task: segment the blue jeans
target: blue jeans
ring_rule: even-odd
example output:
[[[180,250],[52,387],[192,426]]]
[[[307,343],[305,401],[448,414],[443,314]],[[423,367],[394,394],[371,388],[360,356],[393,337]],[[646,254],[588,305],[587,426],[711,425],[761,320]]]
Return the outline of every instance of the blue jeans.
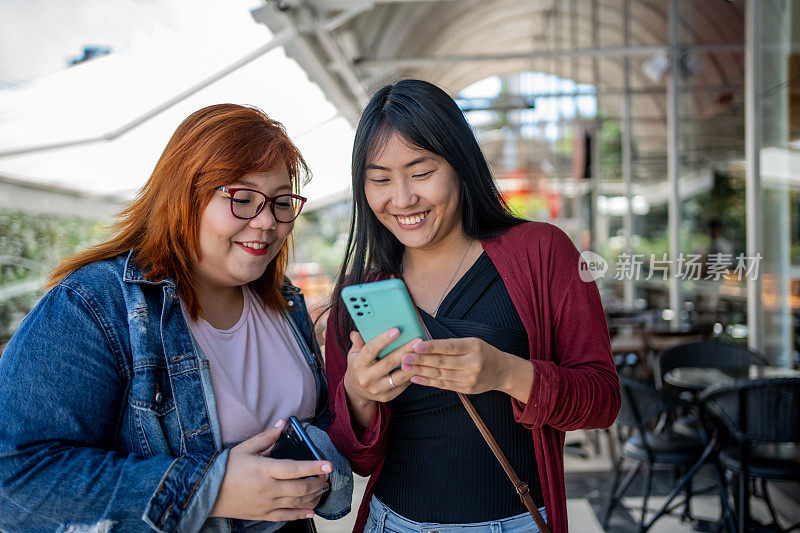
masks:
[[[370,502],[370,510],[364,533],[453,533],[457,532],[466,533],[539,533],[539,529],[528,512],[498,520],[474,523],[452,524],[442,524],[430,522],[417,522],[406,518],[394,512],[379,500],[373,496]],[[543,519],[547,519],[544,506],[540,509]]]

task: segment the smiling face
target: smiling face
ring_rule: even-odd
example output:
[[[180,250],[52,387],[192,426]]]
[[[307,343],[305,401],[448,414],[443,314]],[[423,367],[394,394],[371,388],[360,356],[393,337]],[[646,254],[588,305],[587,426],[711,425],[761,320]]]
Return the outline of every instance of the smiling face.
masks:
[[[454,170],[442,157],[412,145],[396,133],[392,133],[382,148],[371,155],[367,162],[364,190],[368,204],[380,222],[406,247],[417,249],[432,248],[450,238],[460,238],[462,234],[458,178]]]
[[[255,218],[244,220],[234,217],[231,211],[230,194],[217,190],[201,216],[199,226],[199,245],[202,258],[194,263],[200,287],[216,289],[240,286],[256,280],[262,276],[270,262],[275,258],[294,227],[294,222],[284,223],[276,221],[267,204]],[[291,193],[291,181],[286,167],[282,166],[272,171],[248,174],[227,187],[252,188],[272,197],[278,194]]]

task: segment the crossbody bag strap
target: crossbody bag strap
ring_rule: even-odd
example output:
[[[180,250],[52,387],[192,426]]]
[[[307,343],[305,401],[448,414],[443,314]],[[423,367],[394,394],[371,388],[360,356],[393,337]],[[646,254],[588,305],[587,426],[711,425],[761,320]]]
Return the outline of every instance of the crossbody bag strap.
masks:
[[[535,521],[541,533],[551,533],[551,530],[534,503],[530,494],[528,485],[520,479],[488,428],[467,396],[462,393],[457,393],[460,400],[489,447],[513,485],[518,496]],[[428,338],[432,338],[415,303],[414,304],[420,323]]]
[[[456,393],[481,434],[512,483],[518,496],[533,518],[537,525],[541,533],[551,533],[550,528],[535,505],[530,494],[528,486],[518,476],[486,425],[467,396],[462,393]]]

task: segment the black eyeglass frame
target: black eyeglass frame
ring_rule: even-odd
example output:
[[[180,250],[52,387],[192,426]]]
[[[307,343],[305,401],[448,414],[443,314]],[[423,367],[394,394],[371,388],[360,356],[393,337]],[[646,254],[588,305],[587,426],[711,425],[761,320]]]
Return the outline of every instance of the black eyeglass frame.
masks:
[[[262,212],[265,205],[269,204],[271,212],[276,221],[283,223],[289,223],[294,221],[300,214],[308,198],[294,194],[283,194],[271,197],[262,192],[255,189],[247,188],[231,188],[220,186],[216,190],[229,194],[230,206],[231,213],[236,219],[249,220],[256,217]],[[244,217],[237,215],[234,211],[234,197],[237,191],[248,191],[256,193],[264,197],[264,201],[257,209],[256,213],[250,217]],[[300,204],[296,211],[295,216],[289,220],[283,220],[279,219],[275,212],[275,202],[280,199],[288,197],[300,201]]]

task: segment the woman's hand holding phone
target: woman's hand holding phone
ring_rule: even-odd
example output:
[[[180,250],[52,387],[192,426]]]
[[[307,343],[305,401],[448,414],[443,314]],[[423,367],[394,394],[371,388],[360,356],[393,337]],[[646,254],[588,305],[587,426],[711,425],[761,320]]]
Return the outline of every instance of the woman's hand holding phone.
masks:
[[[409,386],[412,375],[402,370],[397,370],[404,355],[413,352],[411,345],[420,339],[414,339],[378,360],[378,354],[399,336],[399,328],[391,328],[365,344],[360,332],[354,331],[350,334],[352,346],[348,354],[348,364],[344,379],[344,384],[352,414],[355,420],[362,429],[368,427],[376,408],[377,402],[387,402],[398,396]]]
[[[328,487],[327,475],[331,472],[331,464],[326,461],[297,461],[286,459],[273,459],[260,455],[275,443],[280,436],[283,424],[277,427],[267,430],[241,443],[230,450],[223,481],[210,516],[248,520],[287,521],[313,517],[313,510]]]
[[[475,394],[496,390],[506,393],[525,404],[528,400],[533,380],[533,367],[529,361],[502,351],[478,338],[460,338],[417,341],[412,344],[412,353],[402,357],[402,370],[411,377],[411,382],[425,386],[429,386],[467,394]]]

